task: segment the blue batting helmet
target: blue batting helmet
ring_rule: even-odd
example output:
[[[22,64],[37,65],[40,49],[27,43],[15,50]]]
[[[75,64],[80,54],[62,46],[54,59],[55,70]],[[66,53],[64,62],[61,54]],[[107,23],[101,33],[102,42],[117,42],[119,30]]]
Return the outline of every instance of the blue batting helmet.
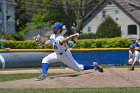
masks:
[[[134,45],[130,45],[130,49],[134,49],[136,47]]]
[[[53,28],[62,29],[63,27],[62,23],[58,22],[56,22],[53,26]]]

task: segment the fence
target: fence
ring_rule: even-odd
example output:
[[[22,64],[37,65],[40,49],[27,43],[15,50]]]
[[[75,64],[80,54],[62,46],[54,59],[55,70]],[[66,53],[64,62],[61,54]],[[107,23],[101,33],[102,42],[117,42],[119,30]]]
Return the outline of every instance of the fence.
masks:
[[[80,64],[92,64],[92,62],[98,62],[100,64],[104,64],[121,65],[126,65],[128,60],[128,48],[99,48],[101,49],[97,48],[98,49],[94,48],[96,49],[72,49],[72,54],[76,61]],[[6,52],[1,50],[0,57],[0,68],[4,68],[19,67],[37,67],[41,66],[42,59],[50,53],[54,52],[50,49],[12,49]],[[59,61],[58,63],[60,63]],[[53,64],[52,66],[54,66]],[[57,66],[56,64],[55,66]],[[60,64],[59,65],[60,67]]]

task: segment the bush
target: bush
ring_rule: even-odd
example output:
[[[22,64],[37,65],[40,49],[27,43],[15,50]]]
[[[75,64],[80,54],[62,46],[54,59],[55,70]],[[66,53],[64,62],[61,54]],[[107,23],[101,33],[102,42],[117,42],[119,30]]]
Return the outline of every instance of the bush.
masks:
[[[118,37],[116,38],[111,38],[97,39],[82,39],[84,40],[80,39],[82,40],[78,40],[77,39],[76,44],[75,48],[128,48],[132,43],[132,41],[130,39]]]
[[[96,35],[97,38],[109,38],[120,37],[121,35],[121,30],[117,23],[110,17],[107,17],[100,25],[97,30]]]
[[[50,49],[53,47],[51,46],[41,47],[37,46],[34,40],[18,41],[8,40],[6,42],[6,46],[12,49],[37,49],[46,48]],[[2,43],[0,40],[0,45]]]
[[[118,37],[119,38],[112,38],[96,39],[84,39],[76,40],[76,46],[73,48],[128,48],[132,43],[132,41],[126,38],[122,38]],[[36,45],[34,40],[20,41],[7,40],[6,42],[7,46],[8,47],[12,49],[36,49],[43,48],[41,49],[46,48],[51,49],[52,47],[53,46],[39,47]],[[1,40],[0,43],[1,45]]]
[[[23,40],[23,36],[18,33],[15,33],[11,35],[15,38],[15,39],[19,41]]]
[[[95,39],[96,38],[94,33],[81,33],[79,39]]]
[[[5,34],[6,41],[7,40],[17,40],[10,34]],[[0,37],[2,37],[2,34],[0,34]]]

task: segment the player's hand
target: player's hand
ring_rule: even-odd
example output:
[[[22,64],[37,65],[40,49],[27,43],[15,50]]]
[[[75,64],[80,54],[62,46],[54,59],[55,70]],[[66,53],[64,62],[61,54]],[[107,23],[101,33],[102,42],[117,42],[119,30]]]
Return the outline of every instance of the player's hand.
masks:
[[[79,33],[75,33],[74,35],[73,33],[73,37],[78,38],[79,37]]]
[[[41,39],[40,35],[38,35],[34,37],[35,40],[37,45],[39,46],[43,46],[45,42],[43,39]]]
[[[34,37],[34,40],[37,42],[35,43],[39,43],[40,39],[41,41],[40,35],[38,35]]]

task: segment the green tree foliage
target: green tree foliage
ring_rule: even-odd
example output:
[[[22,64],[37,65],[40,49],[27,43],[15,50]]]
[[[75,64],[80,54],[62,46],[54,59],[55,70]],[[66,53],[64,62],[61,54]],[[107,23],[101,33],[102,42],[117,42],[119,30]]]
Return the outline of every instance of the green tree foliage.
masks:
[[[92,10],[95,6],[100,0],[15,0],[18,5],[16,8],[16,9],[17,31],[24,31],[30,30],[26,28],[34,29],[33,19],[37,17],[34,16],[35,13],[38,16],[44,16],[45,14],[45,20],[40,20],[36,25],[40,24],[38,23],[43,24],[44,24],[44,22],[48,24],[52,24],[57,21],[59,21],[63,23],[65,25],[69,32],[69,34],[72,34],[73,32],[71,28],[73,26],[75,26],[78,30],[76,31],[80,31],[82,28],[83,20],[88,14],[88,13],[92,11]],[[30,25],[30,27],[25,27],[28,25]],[[42,17],[38,17],[40,18],[42,19]],[[43,28],[44,25],[42,25]],[[40,27],[39,25],[38,27]]]
[[[109,38],[120,37],[121,35],[121,30],[117,23],[109,16],[100,24],[100,25],[97,30],[96,34],[96,38]]]
[[[17,3],[16,9],[15,13],[16,11],[16,19],[15,17],[16,21],[16,31],[18,32],[25,26],[28,21],[29,23],[31,16],[32,18],[32,13],[27,12],[26,8],[27,9],[28,8],[24,5],[26,5],[26,1],[28,0],[15,0],[16,4]]]
[[[26,24],[26,25],[23,29],[22,31],[21,29],[20,35],[22,35],[23,36],[27,31],[35,29],[39,29],[45,27],[49,27],[51,23],[48,22],[52,22],[47,20],[48,16],[47,14],[34,14],[32,18],[32,21]]]
[[[74,33],[71,28],[73,26],[77,28],[77,32],[81,33],[79,32],[82,30],[83,22],[84,18],[87,17],[87,16],[92,10],[99,1],[102,1],[100,0],[50,0],[52,4],[52,5],[56,6],[56,9],[57,7],[59,13],[61,13],[63,18],[63,22],[68,30],[69,32],[69,34],[73,34]]]

